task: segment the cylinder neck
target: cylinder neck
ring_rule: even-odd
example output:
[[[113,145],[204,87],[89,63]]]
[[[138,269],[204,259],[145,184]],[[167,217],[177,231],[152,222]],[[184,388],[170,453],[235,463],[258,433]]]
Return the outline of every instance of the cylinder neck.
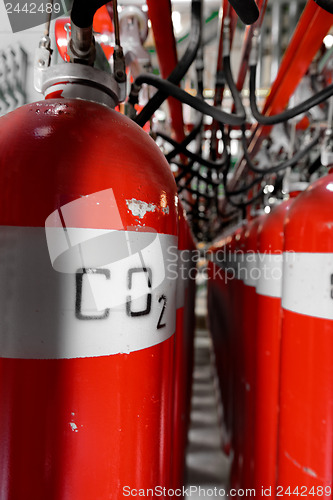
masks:
[[[99,103],[108,107],[113,108],[119,103],[119,87],[113,76],[100,70],[86,65],[65,63],[48,68],[48,72],[42,83],[42,91],[46,99],[54,98],[81,99]]]

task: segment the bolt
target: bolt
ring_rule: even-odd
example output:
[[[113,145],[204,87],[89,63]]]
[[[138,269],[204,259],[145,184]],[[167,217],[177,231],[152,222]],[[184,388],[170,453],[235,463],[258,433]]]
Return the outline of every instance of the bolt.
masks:
[[[38,66],[42,67],[45,66],[45,60],[39,59],[38,62]]]

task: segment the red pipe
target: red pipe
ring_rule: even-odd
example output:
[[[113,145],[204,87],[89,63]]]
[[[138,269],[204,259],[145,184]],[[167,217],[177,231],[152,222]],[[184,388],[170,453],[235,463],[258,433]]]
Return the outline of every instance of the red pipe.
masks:
[[[147,0],[148,11],[151,22],[155,40],[156,51],[158,57],[161,74],[163,78],[167,78],[176,66],[178,61],[177,56],[176,43],[174,35],[171,15],[172,11],[170,0]],[[184,129],[182,107],[181,103],[170,97],[168,100],[173,130],[177,141],[181,141],[185,138]]]

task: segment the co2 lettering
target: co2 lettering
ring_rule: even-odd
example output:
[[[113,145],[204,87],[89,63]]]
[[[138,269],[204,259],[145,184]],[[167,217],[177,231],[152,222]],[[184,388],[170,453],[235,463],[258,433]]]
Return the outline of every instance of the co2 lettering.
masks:
[[[85,314],[82,310],[82,301],[84,286],[84,277],[87,275],[104,275],[106,280],[112,279],[110,270],[101,268],[79,268],[76,273],[76,287],[75,310],[75,315],[78,320],[102,320],[107,319],[111,313],[111,308],[106,308],[98,314]],[[152,292],[151,294],[153,276],[151,268],[147,267],[136,267],[128,270],[127,275],[127,287],[130,292],[133,287],[134,276],[140,274],[144,275],[147,286],[147,291],[145,299],[145,306],[140,310],[135,310],[133,307],[132,297],[130,293],[126,296],[125,310],[128,317],[135,318],[149,315],[151,313],[152,303]],[[167,302],[167,297],[163,294],[158,299],[159,304],[163,303],[156,328],[159,330],[167,325],[163,321],[163,319]]]

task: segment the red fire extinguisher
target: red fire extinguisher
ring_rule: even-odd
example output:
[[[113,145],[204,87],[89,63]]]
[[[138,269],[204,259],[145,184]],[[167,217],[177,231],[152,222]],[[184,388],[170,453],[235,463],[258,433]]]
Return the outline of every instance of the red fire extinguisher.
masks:
[[[106,106],[115,104],[117,84],[111,90],[107,84],[109,77],[87,66],[66,63],[66,73],[60,81],[60,68],[51,71],[49,95],[58,98],[26,105],[0,119],[0,176],[3,193],[1,200],[1,248],[0,271],[1,280],[0,401],[0,488],[2,500],[12,500],[22,498],[40,500],[56,496],[58,500],[122,498],[133,490],[169,485],[171,480],[170,444],[172,437],[174,348],[176,317],[176,280],[171,279],[168,263],[168,249],[177,245],[177,195],[175,182],[164,156],[148,135],[128,119]],[[82,66],[82,79],[76,66]],[[75,94],[82,99],[65,98]]]
[[[315,182],[295,200],[290,209],[285,224],[285,251],[284,255],[282,303],[283,310],[281,356],[280,391],[280,403],[277,493],[296,494],[297,490],[302,494],[332,497],[333,422],[333,406],[332,402],[333,386],[333,296],[332,292],[333,274],[333,240],[332,236],[333,218],[333,175],[329,174]]]

